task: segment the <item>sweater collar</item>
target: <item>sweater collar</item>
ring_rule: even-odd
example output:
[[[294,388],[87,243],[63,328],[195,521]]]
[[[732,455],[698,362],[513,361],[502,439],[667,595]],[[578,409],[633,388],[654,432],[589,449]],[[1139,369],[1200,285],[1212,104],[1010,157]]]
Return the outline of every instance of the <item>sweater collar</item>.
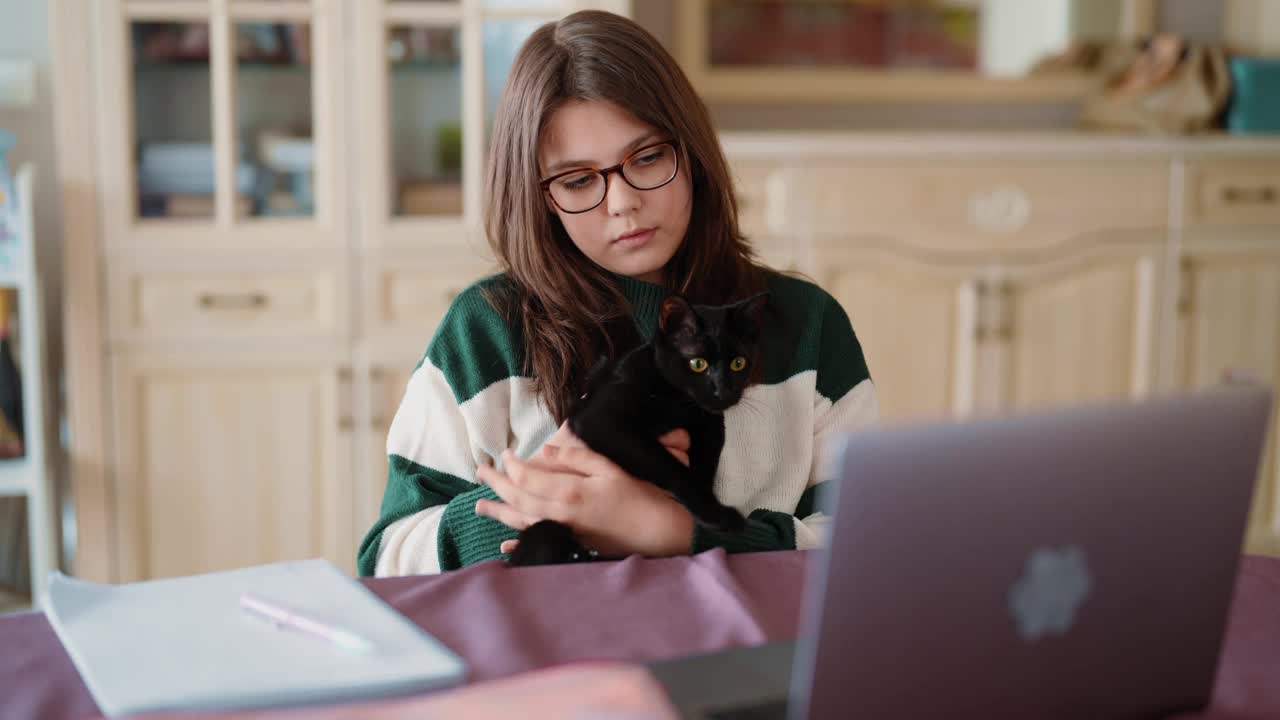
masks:
[[[672,291],[665,286],[644,281],[614,273],[613,277],[630,304],[637,328],[646,340],[651,338],[656,327],[660,308],[663,301]]]

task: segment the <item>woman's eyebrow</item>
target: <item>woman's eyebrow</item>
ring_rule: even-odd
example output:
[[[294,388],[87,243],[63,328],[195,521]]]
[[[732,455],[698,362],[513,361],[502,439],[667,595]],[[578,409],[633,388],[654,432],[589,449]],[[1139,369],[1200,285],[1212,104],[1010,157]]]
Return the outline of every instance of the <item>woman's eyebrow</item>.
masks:
[[[588,160],[567,160],[553,164],[546,170],[545,174],[550,175],[566,169],[597,167],[596,164]],[[659,137],[659,133],[651,132],[638,137],[622,148],[621,155],[625,157],[626,155],[650,142],[654,141]]]

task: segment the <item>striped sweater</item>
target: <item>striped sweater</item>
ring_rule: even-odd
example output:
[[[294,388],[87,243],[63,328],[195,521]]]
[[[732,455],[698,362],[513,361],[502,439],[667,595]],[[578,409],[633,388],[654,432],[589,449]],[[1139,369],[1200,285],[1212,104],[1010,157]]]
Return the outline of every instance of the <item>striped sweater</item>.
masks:
[[[498,522],[473,513],[477,499],[497,497],[489,487],[475,483],[476,467],[510,448],[521,458],[533,456],[557,429],[552,415],[532,391],[532,380],[525,374],[520,328],[509,325],[487,300],[484,291],[511,282],[504,274],[478,282],[455,300],[410,379],[387,439],[390,470],[379,519],[360,544],[358,564],[362,576],[434,573],[501,557],[499,544],[519,534]],[[861,349],[845,312],[829,294],[809,282],[777,274],[769,277],[770,307],[762,334],[763,376],[725,416],[726,440],[714,482],[717,498],[748,516],[747,530],[734,535],[696,526],[691,553],[721,546],[730,552],[812,548],[823,542],[828,518],[814,505],[821,480],[828,477],[823,446],[834,434],[866,427],[878,421],[877,399]],[[618,278],[642,337],[651,339],[667,288],[624,277]]]

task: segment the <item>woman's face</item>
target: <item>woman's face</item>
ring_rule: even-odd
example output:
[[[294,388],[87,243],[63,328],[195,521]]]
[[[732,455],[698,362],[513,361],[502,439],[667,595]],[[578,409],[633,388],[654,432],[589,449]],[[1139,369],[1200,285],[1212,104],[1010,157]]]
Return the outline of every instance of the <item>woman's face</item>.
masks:
[[[691,214],[691,183],[682,162],[675,177],[666,184],[651,190],[637,190],[616,172],[609,175],[603,202],[581,214],[565,212],[548,198],[549,207],[556,213],[575,246],[595,263],[611,272],[654,283],[662,283],[664,269],[684,241]],[[598,100],[574,100],[553,112],[539,151],[540,178],[546,179],[578,168],[608,168],[623,162],[637,150],[672,139],[611,102]],[[593,197],[587,188],[600,180],[578,175],[565,177],[569,182],[556,191],[562,198],[574,192]],[[642,152],[633,162],[637,168],[662,160]],[[644,171],[635,170],[633,180]]]

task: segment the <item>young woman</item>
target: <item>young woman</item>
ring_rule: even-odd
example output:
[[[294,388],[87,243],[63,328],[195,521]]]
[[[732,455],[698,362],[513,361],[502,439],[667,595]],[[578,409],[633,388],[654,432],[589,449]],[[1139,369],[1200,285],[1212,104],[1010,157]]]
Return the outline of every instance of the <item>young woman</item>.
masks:
[[[707,111],[674,60],[652,36],[627,18],[586,10],[541,27],[527,40],[517,57],[496,114],[487,178],[486,233],[504,272],[475,284],[454,302],[412,376],[388,437],[390,472],[380,517],[360,546],[359,572],[379,576],[437,572],[502,557],[520,530],[543,517],[567,523],[584,544],[604,557],[677,555],[721,546],[730,552],[815,547],[822,539],[826,520],[814,506],[815,490],[825,475],[820,459],[827,438],[875,423],[878,407],[863,355],[845,312],[831,296],[813,284],[759,266],[739,230],[732,181]],[[749,516],[743,533],[720,532],[696,525],[686,509],[645,479],[631,477],[608,459],[587,449],[562,426],[571,400],[582,395],[589,368],[602,355],[617,357],[637,340],[652,337],[663,297],[677,291],[696,303],[727,304],[769,290],[757,381],[725,416],[726,439],[714,486],[718,499]],[[689,435],[677,429],[662,441],[684,461]]]

